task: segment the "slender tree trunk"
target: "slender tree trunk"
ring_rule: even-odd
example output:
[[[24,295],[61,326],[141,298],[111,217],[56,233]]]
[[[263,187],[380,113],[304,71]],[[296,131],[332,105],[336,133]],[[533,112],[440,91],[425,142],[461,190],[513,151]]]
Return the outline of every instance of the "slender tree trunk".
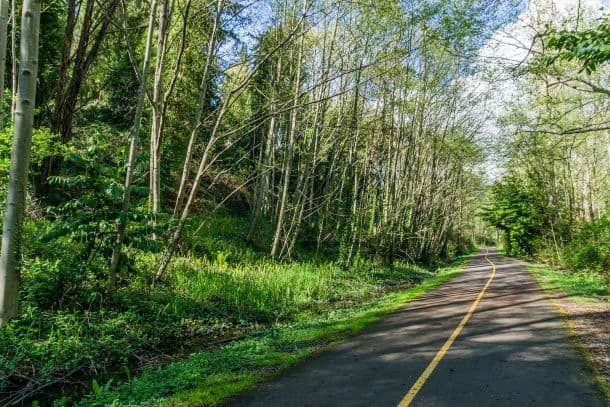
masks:
[[[191,207],[195,200],[202,178],[206,172],[209,160],[210,153],[218,138],[218,133],[220,125],[228,109],[233,93],[231,92],[221,107],[209,140],[203,153],[195,179],[187,200],[182,211],[176,230],[169,243],[164,256],[160,264],[155,277],[155,281],[160,280],[165,272],[181,239],[186,221],[190,213]]]
[[[156,53],[156,61],[152,94],[152,122],[150,138],[150,167],[149,171],[150,183],[150,207],[154,217],[158,212],[160,204],[160,163],[159,159],[160,147],[163,123],[163,113],[164,109],[163,102],[164,90],[163,92],[164,80],[163,75],[166,50],[167,46],[168,18],[168,0],[162,0],[159,6],[157,42]]]
[[[12,149],[7,201],[3,227],[2,248],[0,256],[0,326],[6,324],[10,319],[18,314],[19,280],[19,271],[21,251],[22,228],[25,209],[26,192],[31,146],[32,131],[36,93],[36,85],[38,65],[38,50],[41,0],[24,0],[22,8],[21,37],[21,60],[19,78],[19,91]]]
[[[11,54],[12,58],[11,62],[12,66],[11,72],[12,76],[12,87],[11,110],[11,119],[14,124],[15,117],[16,103],[17,85],[17,69],[16,42],[16,0],[12,0],[11,3]]]
[[[207,92],[210,73],[216,45],[218,31],[220,26],[220,20],[224,5],[224,0],[217,0],[216,7],[216,14],[211,34],[208,42],[206,60],[200,88],[197,108],[190,134],[181,178],[173,214],[176,217],[181,207],[184,196],[192,159],[193,150],[198,133],[202,124],[202,119],[207,99]]]
[[[5,115],[3,107],[3,101],[5,78],[6,62],[7,44],[8,40],[7,36],[8,20],[9,0],[0,0],[0,131],[4,129],[5,121]]]
[[[252,208],[252,213],[249,230],[247,236],[247,240],[251,242],[253,241],[258,221],[264,208],[264,203],[269,192],[269,161],[271,157],[271,152],[273,141],[275,135],[276,117],[272,116],[270,121],[264,148],[261,148],[261,155],[258,166],[258,181],[255,192],[255,196]],[[275,105],[272,101],[271,106],[271,111],[273,111]]]
[[[354,251],[354,245],[358,239],[357,220],[358,216],[357,211],[359,182],[359,173],[357,165],[357,142],[360,130],[356,129],[356,134],[354,140],[354,146],[352,158],[353,176],[353,186],[351,199],[350,220],[350,226],[349,244],[347,256],[345,260],[345,265],[349,266],[352,262]]]
[[[146,93],[147,82],[150,64],[150,60],[155,19],[157,4],[157,0],[152,0],[148,24],[144,57],[137,102],[132,129],[129,140],[129,155],[128,159],[122,204],[116,240],[112,254],[108,283],[110,288],[114,290],[116,283],[116,274],[120,260],[123,241],[128,221],[127,216],[130,200],[131,186],[133,179],[138,143],[139,130]]]
[[[304,40],[304,35],[302,35],[299,46],[297,60],[295,68],[296,70],[296,77],[294,87],[294,96],[293,105],[291,111],[289,134],[286,154],[284,168],[283,182],[275,232],[270,254],[274,257],[278,254],[279,244],[282,234],[283,224],[286,211],[286,206],[294,149],[294,142],[296,134],[296,129],[297,121],[299,97],[301,85],[301,73],[303,56]],[[304,28],[301,24],[301,30]]]

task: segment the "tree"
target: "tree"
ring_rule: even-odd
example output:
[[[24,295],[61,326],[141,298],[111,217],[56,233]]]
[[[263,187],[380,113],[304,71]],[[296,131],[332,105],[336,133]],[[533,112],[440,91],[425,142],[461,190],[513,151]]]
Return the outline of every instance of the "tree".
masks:
[[[504,231],[508,250],[538,258],[549,263],[570,267],[570,258],[583,247],[598,245],[594,240],[579,239],[582,230],[602,225],[608,214],[608,199],[610,164],[608,108],[608,63],[610,39],[608,19],[600,10],[584,4],[575,15],[571,10],[562,13],[547,4],[533,8],[522,24],[531,28],[531,45],[526,69],[520,69],[516,66],[509,67],[511,73],[520,73],[515,80],[511,100],[506,103],[498,122],[501,133],[501,151],[506,159],[506,175],[502,183],[506,193],[501,200],[495,186],[491,208],[494,213],[486,213],[487,219]],[[534,222],[535,228],[528,227],[528,219]]]
[[[230,132],[224,132],[223,125],[228,111],[243,94],[260,68],[281,48],[291,41],[298,32],[302,23],[306,18],[307,12],[313,3],[309,0],[304,0],[304,13],[299,17],[294,29],[249,70],[236,69],[237,76],[235,85],[229,81],[229,88],[217,111],[216,116],[211,127],[209,137],[202,154],[189,192],[185,194],[186,200],[179,214],[177,226],[170,239],[155,276],[155,280],[161,280],[182,238],[185,226],[190,214],[203,178],[209,171],[211,166],[218,158],[220,153],[215,155],[214,151],[220,140],[225,139]]]
[[[140,79],[140,85],[133,125],[129,139],[129,153],[123,195],[121,212],[119,216],[117,235],[115,244],[113,248],[108,282],[109,286],[114,290],[116,279],[116,272],[118,268],[121,255],[122,246],[128,219],[127,213],[129,209],[132,181],[133,181],[141,119],[146,93],[152,46],[152,41],[155,22],[155,15],[157,7],[157,0],[153,0],[150,6],[150,13],[147,32],[142,73]]]
[[[488,206],[482,212],[483,219],[504,232],[504,239],[506,254],[523,255],[533,255],[534,238],[539,234],[539,215],[534,206],[534,199],[531,193],[524,188],[520,180],[514,177],[495,184],[492,189],[491,200]]]
[[[0,129],[4,129],[4,116],[3,101],[5,76],[7,45],[8,40],[7,33],[8,20],[9,0],[0,0]]]
[[[50,115],[50,127],[52,132],[60,135],[61,143],[68,144],[73,138],[73,125],[81,91],[87,79],[91,69],[99,54],[112,22],[120,0],[109,0],[101,5],[95,0],[66,0],[66,17],[63,35],[63,46],[58,67],[57,79],[55,83],[53,109]],[[41,179],[42,184],[46,185],[48,177],[54,174],[59,160],[59,156],[51,156],[45,161]]]
[[[286,211],[286,204],[294,152],[294,148],[298,113],[299,97],[301,94],[301,86],[302,64],[304,49],[304,34],[303,32],[298,46],[296,62],[294,66],[295,74],[293,104],[290,114],[288,135],[287,146],[282,178],[282,184],[279,207],[277,215],[275,232],[270,253],[274,257],[278,255],[278,247],[284,226],[284,218]],[[301,19],[299,31],[304,31],[305,19]],[[308,6],[306,0],[303,4],[305,14]]]
[[[195,112],[195,117],[191,129],[178,190],[175,204],[173,212],[173,216],[177,216],[183,201],[190,168],[196,139],[202,125],[203,114],[207,100],[210,73],[216,49],[216,44],[220,28],[220,21],[224,5],[224,0],[217,0],[213,26],[208,40],[206,57],[204,70],[199,88],[199,93],[197,106]]]
[[[25,206],[27,181],[31,146],[34,109],[36,96],[36,83],[38,67],[38,56],[39,34],[41,0],[24,0],[22,8],[21,33],[21,59],[19,77],[19,85],[14,136],[11,157],[11,164],[6,209],[4,219],[2,239],[2,251],[0,255],[0,326],[6,324],[10,319],[18,314],[19,280],[22,229]]]
[[[60,134],[63,143],[69,142],[73,135],[72,127],[79,94],[90,70],[100,51],[101,45],[107,34],[113,20],[115,12],[119,4],[119,0],[112,0],[105,2],[101,5],[94,0],[67,0],[67,11],[66,24],[64,32],[64,44],[55,91],[55,101],[54,108],[51,118],[51,128],[53,132]],[[80,32],[75,31],[80,26]],[[48,175],[52,172],[49,170]]]

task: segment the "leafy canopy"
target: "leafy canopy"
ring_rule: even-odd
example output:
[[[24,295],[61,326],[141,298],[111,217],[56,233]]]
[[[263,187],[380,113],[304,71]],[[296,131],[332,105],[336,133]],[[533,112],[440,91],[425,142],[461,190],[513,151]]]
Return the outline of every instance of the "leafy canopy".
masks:
[[[558,52],[554,55],[543,59],[543,63],[549,66],[553,64],[557,61],[577,61],[582,65],[581,72],[585,71],[589,74],[597,70],[600,65],[606,62],[610,59],[610,20],[606,17],[598,26],[590,30],[580,31],[569,30],[551,31],[548,36],[548,47]]]

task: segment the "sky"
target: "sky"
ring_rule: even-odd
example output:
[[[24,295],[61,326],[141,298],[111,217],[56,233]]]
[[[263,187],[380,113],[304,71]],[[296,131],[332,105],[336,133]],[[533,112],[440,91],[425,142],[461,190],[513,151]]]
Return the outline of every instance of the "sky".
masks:
[[[500,29],[492,36],[490,40],[481,50],[481,55],[505,58],[509,61],[520,62],[526,57],[535,32],[531,25],[539,26],[546,23],[557,28],[575,28],[573,22],[566,24],[554,16],[559,16],[563,19],[573,20],[578,9],[585,20],[602,16],[610,10],[610,0],[531,0],[515,21]]]
[[[535,26],[543,26],[547,23],[556,28],[574,29],[574,17],[579,9],[584,20],[594,20],[608,14],[610,10],[610,0],[562,0],[529,0],[526,6],[514,21],[497,30],[480,50],[478,62],[484,73],[478,73],[468,80],[472,81],[472,87],[481,92],[487,92],[493,95],[485,107],[488,118],[482,130],[481,141],[489,146],[497,144],[500,137],[500,129],[496,124],[496,120],[506,112],[507,106],[517,98],[518,79],[513,76],[514,68],[527,62],[530,47],[536,33]],[[503,173],[501,152],[490,150],[487,161],[483,166],[483,170],[491,180],[498,179]]]

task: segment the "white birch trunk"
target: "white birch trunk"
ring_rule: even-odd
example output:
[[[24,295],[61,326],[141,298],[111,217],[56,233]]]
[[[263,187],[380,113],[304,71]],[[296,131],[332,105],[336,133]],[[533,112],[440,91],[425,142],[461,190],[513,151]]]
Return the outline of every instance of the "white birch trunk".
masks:
[[[39,31],[41,0],[24,0],[22,8],[21,37],[21,62],[19,76],[19,87],[14,135],[11,156],[11,164],[8,188],[8,193],[3,228],[2,249],[0,257],[0,326],[6,324],[10,319],[18,314],[19,278],[19,269],[21,253],[22,226],[24,217],[27,181],[30,157],[38,64]]]
[[[156,58],[152,96],[152,122],[150,138],[150,203],[151,211],[155,216],[158,212],[160,207],[160,165],[159,158],[161,138],[163,130],[164,115],[164,107],[163,103],[164,95],[164,79],[163,75],[165,66],[165,57],[167,48],[168,18],[168,1],[164,0],[159,4],[158,27]],[[153,218],[153,225],[157,221]]]
[[[16,52],[16,0],[11,0],[11,35],[12,75],[12,87],[11,110],[11,119],[14,124],[15,116],[16,103],[17,85],[17,66],[16,59],[17,61]]]

